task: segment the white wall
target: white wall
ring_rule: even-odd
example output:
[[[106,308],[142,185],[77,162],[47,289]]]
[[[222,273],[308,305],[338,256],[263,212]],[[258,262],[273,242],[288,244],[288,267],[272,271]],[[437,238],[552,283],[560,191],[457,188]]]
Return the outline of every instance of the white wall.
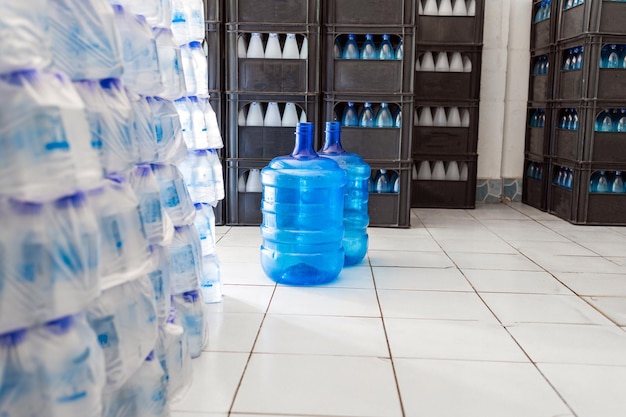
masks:
[[[528,91],[530,23],[532,0],[486,0],[482,63],[478,151],[478,168],[477,177],[483,179],[522,178],[527,95]]]

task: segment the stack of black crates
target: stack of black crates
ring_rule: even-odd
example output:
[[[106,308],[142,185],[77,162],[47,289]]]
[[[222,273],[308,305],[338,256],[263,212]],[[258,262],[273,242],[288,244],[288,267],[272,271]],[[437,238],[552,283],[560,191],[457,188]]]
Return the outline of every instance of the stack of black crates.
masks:
[[[381,170],[386,170],[389,177],[397,175],[400,180],[397,192],[371,193],[369,203],[370,226],[410,227],[410,207],[440,207],[461,208],[474,207],[476,179],[478,108],[484,0],[451,0],[477,4],[473,16],[422,16],[420,0],[268,0],[261,2],[250,0],[204,0],[215,5],[207,8],[207,22],[211,97],[220,122],[225,145],[223,152],[226,190],[224,225],[259,225],[262,220],[260,205],[262,196],[258,188],[248,192],[243,185],[252,170],[263,169],[273,157],[292,153],[295,128],[282,126],[246,125],[246,112],[254,102],[265,111],[269,103],[277,103],[282,115],[288,103],[295,104],[299,117],[304,111],[306,120],[316,125],[316,150],[322,146],[325,121],[340,120],[347,103],[354,103],[359,110],[366,103],[372,103],[375,113],[382,103],[387,103],[394,116],[401,111],[402,124],[391,127],[371,128],[342,126],[342,142],[346,151],[361,155],[372,166],[372,181]],[[335,40],[343,44],[348,35],[354,35],[360,48],[367,35],[372,35],[375,45],[379,45],[387,34],[395,50],[402,41],[403,59],[381,60],[342,59],[334,57]],[[299,59],[241,57],[254,33],[260,33],[264,47],[270,33],[276,33],[283,48],[287,34],[294,34],[301,50],[305,38],[308,52]],[[414,114],[418,107],[428,105],[469,109],[471,122],[467,127],[422,128],[414,125]],[[459,52],[472,61],[472,71],[467,73],[415,72],[415,62],[423,51]],[[414,161],[433,160],[465,162],[469,168],[467,181],[420,181],[413,179]]]
[[[226,9],[225,23],[226,97],[225,109],[226,157],[226,183],[227,225],[259,225],[263,219],[260,209],[262,194],[260,188],[243,189],[242,184],[248,181],[250,174],[256,175],[274,157],[291,153],[293,149],[295,128],[264,124],[246,125],[245,117],[252,106],[259,106],[264,116],[270,103],[277,103],[282,116],[288,103],[294,103],[299,118],[305,112],[306,120],[320,126],[320,114],[319,66],[320,62],[320,9],[319,0],[268,1],[259,2],[254,0],[224,0]],[[295,34],[300,52],[304,44],[306,56],[296,59],[241,57],[241,50],[249,46],[253,33],[260,33],[264,49],[271,33],[277,34],[282,50],[288,34]],[[319,146],[319,134],[316,133],[315,143]]]
[[[389,179],[396,174],[399,178],[399,188],[394,192],[370,192],[369,203],[370,226],[410,227],[411,136],[413,100],[413,76],[416,10],[414,0],[365,1],[361,0],[325,0],[323,6],[323,54],[322,58],[323,116],[324,121],[340,120],[348,103],[354,103],[355,109],[361,109],[367,103],[371,103],[375,114],[382,103],[386,103],[393,114],[401,112],[402,123],[393,127],[378,127],[342,126],[342,144],[347,151],[358,154],[368,162],[372,169],[372,183],[381,170],[386,170]],[[335,56],[334,45],[344,46],[349,35],[354,35],[360,51],[367,36],[371,34],[377,49],[381,44],[384,35],[388,35],[394,52],[402,42],[403,54],[402,59],[345,59]]]
[[[413,176],[411,206],[416,207],[451,208],[475,208],[479,104],[484,16],[484,0],[476,0],[473,15],[463,16],[447,15],[441,16],[425,15],[421,12],[417,14],[416,65],[414,73],[414,111],[415,119],[412,128],[412,158],[415,165]],[[462,112],[469,113],[469,122],[462,125],[425,126],[423,120],[419,120],[424,108],[430,108],[434,116],[435,109],[443,107],[449,117],[451,108],[457,108]],[[460,179],[448,177],[444,180],[436,179],[417,179],[416,174],[423,164],[429,163],[432,171],[435,161],[443,161],[447,170],[452,162],[457,162],[457,167],[467,167],[467,176]],[[466,65],[462,72],[433,70],[421,66],[425,53],[430,53],[436,62],[441,52],[446,52],[449,62],[454,53],[460,53]],[[424,2],[421,9],[425,9],[427,0],[415,0]],[[442,4],[441,0],[437,0],[438,8]],[[471,64],[471,71],[467,63],[468,59]],[[472,2],[466,1],[467,7]]]
[[[224,61],[222,57],[224,33],[222,21],[222,17],[223,0],[204,0],[206,34],[203,45],[207,53],[208,79],[208,85],[211,105],[215,112],[220,132],[224,133],[224,114],[223,110],[224,96]],[[222,225],[226,224],[226,219],[225,200],[220,200],[214,209],[216,225]],[[223,149],[219,149],[218,152],[223,167],[225,157]]]
[[[611,0],[552,0],[550,7],[550,18],[535,22],[535,16],[546,2],[534,1],[531,41],[530,85],[527,124],[523,202],[556,215],[574,224],[626,225],[626,193],[592,191],[589,184],[603,170],[609,183],[618,175],[626,170],[626,131],[597,131],[596,122],[605,111],[614,115],[626,108],[626,69],[621,57],[617,68],[602,68],[602,50],[608,45],[626,45],[626,2]],[[536,71],[540,66],[539,60],[549,61],[548,71]],[[538,111],[543,114],[542,123],[536,124]]]

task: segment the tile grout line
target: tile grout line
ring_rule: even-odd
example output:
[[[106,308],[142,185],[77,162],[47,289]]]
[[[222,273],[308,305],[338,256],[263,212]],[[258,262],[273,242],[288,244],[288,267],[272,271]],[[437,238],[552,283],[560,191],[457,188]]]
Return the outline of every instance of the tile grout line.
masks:
[[[394,379],[396,386],[401,413],[402,417],[406,417],[406,415],[399,383],[393,356],[390,345],[387,331],[380,301],[373,268],[371,261],[368,253],[368,263],[370,270],[376,296],[376,299],[379,311],[384,334],[389,356]]]
[[[569,404],[561,394],[538,367],[536,362],[534,362],[527,352],[520,344],[517,339],[513,336],[509,330],[502,322],[475,288],[463,271],[454,261],[448,254],[443,247],[441,248],[465,279],[485,306],[490,312],[500,325],[528,359],[528,360],[561,400],[565,406],[569,409],[574,417],[577,417],[577,415]],[[473,217],[480,223],[483,224],[480,220]],[[441,247],[438,241],[433,237],[437,243]],[[504,241],[508,243],[507,239],[503,239]],[[546,270],[539,265],[543,270]]]
[[[233,395],[232,401],[227,413],[227,417],[232,414],[234,405],[239,391],[241,387],[244,378],[248,367],[250,363],[253,353],[265,320],[268,314],[269,309],[277,288],[278,284],[274,284],[274,288],[266,309],[264,313],[257,332],[253,343],[250,349],[250,351],[237,386]]]

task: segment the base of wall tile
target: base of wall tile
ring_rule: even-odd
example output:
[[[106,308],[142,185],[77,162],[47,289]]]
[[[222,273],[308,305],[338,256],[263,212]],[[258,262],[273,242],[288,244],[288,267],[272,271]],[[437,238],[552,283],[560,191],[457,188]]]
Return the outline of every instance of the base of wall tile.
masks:
[[[483,203],[500,203],[503,201],[521,201],[522,195],[522,178],[504,178],[502,179],[477,179],[476,202]]]

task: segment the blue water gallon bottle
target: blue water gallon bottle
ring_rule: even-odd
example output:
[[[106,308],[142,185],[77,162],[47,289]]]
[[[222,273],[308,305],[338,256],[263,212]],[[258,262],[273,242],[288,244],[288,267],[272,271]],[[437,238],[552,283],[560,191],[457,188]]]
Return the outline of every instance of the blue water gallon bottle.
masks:
[[[320,157],[313,148],[313,123],[301,122],[296,127],[295,147],[291,155],[276,157],[261,171],[261,180],[263,191],[261,206],[263,217],[261,228],[262,244],[260,250],[261,265],[267,276],[278,283],[292,285],[317,285],[332,281],[339,275],[344,264],[344,251],[342,243],[344,234],[343,217],[346,173],[336,162],[328,158]]]
[[[344,267],[357,264],[364,258],[368,248],[368,239],[367,228],[369,224],[368,205],[369,194],[368,189],[368,183],[371,173],[371,168],[359,155],[347,152],[342,148],[340,137],[340,122],[326,122],[325,141],[322,150],[318,153],[322,156],[330,158],[336,161],[340,167],[346,171],[347,179],[344,195],[344,212],[343,217],[344,231],[343,244],[345,255]]]

